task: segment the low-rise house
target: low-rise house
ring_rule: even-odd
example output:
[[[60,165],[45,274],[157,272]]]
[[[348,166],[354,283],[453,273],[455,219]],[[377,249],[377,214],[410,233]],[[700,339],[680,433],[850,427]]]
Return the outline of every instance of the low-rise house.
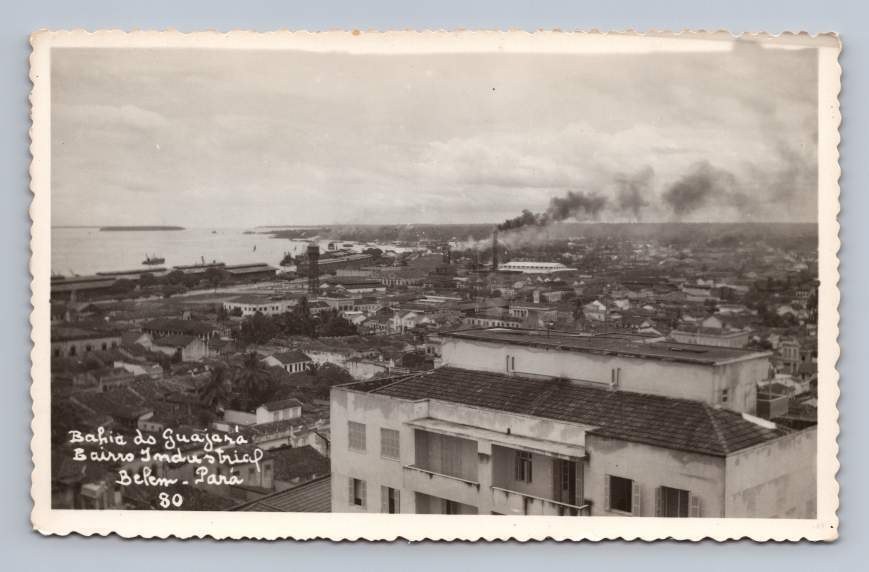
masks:
[[[269,450],[270,457],[274,460],[274,490],[285,490],[330,474],[330,463],[329,458],[324,456],[312,447],[307,445],[299,447],[287,447]]]
[[[227,312],[236,314],[240,312],[242,316],[248,317],[258,313],[269,316],[279,315],[290,311],[298,305],[299,301],[299,297],[281,298],[276,298],[271,296],[257,295],[245,295],[228,300],[223,303],[223,307]]]
[[[206,343],[202,338],[190,335],[173,334],[153,339],[146,347],[152,351],[161,353],[171,356],[179,356],[180,360],[187,362],[198,361],[208,356],[208,347]]]
[[[150,334],[155,337],[163,337],[171,335],[177,335],[194,336],[199,338],[205,342],[219,333],[217,328],[207,323],[192,320],[172,319],[156,319],[143,323],[141,327],[143,331]]]
[[[414,311],[396,311],[392,320],[392,329],[396,332],[403,333],[413,329],[421,325],[435,322],[424,312]]]
[[[315,512],[331,512],[331,477],[327,475],[284,490],[274,493],[243,504],[232,510],[260,512],[292,512],[296,513]]]
[[[53,326],[51,330],[51,351],[53,357],[62,357],[67,356],[71,357],[80,356],[95,350],[105,350],[117,347],[121,342],[121,335],[118,331],[66,326]]]
[[[119,367],[107,367],[96,371],[94,374],[99,385],[100,391],[104,392],[127,386],[134,380],[135,375],[126,369]]]
[[[312,359],[302,351],[296,350],[287,350],[289,351],[278,352],[262,359],[261,361],[272,367],[279,367],[289,373],[296,373],[306,371],[312,368],[314,363]]]
[[[255,415],[256,423],[259,424],[271,423],[277,421],[296,419],[301,418],[302,403],[296,399],[291,398],[283,400],[268,402],[261,405],[256,409]]]
[[[582,313],[586,320],[602,322],[607,319],[607,306],[598,300],[595,300],[582,306]]]

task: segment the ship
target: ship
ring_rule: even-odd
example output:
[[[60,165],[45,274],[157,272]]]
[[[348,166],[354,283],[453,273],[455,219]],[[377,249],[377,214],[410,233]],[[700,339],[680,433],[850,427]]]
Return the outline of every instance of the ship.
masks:
[[[165,258],[154,255],[150,256],[146,255],[145,260],[141,263],[144,265],[159,265],[165,263]]]

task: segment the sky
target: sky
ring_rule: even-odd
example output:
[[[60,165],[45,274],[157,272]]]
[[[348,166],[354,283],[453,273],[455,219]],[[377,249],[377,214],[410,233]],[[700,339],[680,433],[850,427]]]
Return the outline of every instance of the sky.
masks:
[[[523,209],[544,212],[552,199],[568,192],[598,195],[607,203],[594,217],[602,221],[817,221],[817,63],[814,49],[771,49],[740,41],[730,51],[627,54],[554,54],[488,53],[387,55],[238,50],[55,48],[52,55],[52,225],[178,225],[192,227],[323,224],[492,223],[518,215]]]

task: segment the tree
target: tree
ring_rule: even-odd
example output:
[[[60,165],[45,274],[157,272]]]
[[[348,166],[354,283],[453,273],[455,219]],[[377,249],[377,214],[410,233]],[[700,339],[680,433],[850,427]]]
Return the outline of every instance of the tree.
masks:
[[[157,278],[151,273],[143,273],[139,279],[139,283],[141,287],[148,287],[156,285],[158,282]]]
[[[215,408],[221,406],[227,401],[231,388],[230,374],[228,369],[224,364],[220,364],[210,371],[210,378],[208,382],[199,392],[199,399],[205,405],[211,408]]]
[[[333,386],[352,382],[353,378],[348,371],[334,364],[328,362],[314,367],[311,372],[315,379],[315,384],[317,396],[321,398],[328,398],[330,389]]]
[[[227,281],[230,275],[224,269],[216,267],[209,267],[203,274],[203,278],[215,289],[221,284]]]
[[[242,402],[246,410],[252,403],[258,405],[269,400],[274,392],[275,384],[271,373],[256,352],[250,352],[245,356],[242,367],[238,374],[237,381],[237,387],[242,395]]]
[[[173,270],[165,276],[166,283],[174,285],[182,283],[186,274],[180,270]]]
[[[266,343],[279,333],[278,329],[273,319],[258,312],[243,321],[238,336],[238,340],[242,343],[246,345],[256,344],[257,345]]]
[[[119,278],[111,287],[112,293],[117,294],[125,294],[133,291],[136,286],[135,282],[129,279],[123,278]]]
[[[421,351],[414,351],[406,353],[402,356],[400,361],[402,366],[411,369],[424,369],[426,365],[427,357],[425,353]]]
[[[306,297],[302,297],[299,302],[291,312],[287,312],[279,317],[279,326],[282,333],[287,336],[300,335],[311,337],[317,337],[317,322],[311,313],[308,301]]]
[[[336,312],[338,311],[332,311],[321,317],[322,321],[318,331],[319,336],[333,337],[352,336],[358,333],[355,326]]]

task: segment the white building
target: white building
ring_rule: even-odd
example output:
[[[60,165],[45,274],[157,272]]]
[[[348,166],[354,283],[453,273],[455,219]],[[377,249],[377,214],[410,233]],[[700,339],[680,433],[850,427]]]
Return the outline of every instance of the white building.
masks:
[[[293,419],[297,419],[301,416],[302,404],[297,399],[291,398],[283,400],[264,403],[256,409],[256,424],[260,425],[262,424]]]
[[[313,366],[314,362],[308,355],[301,351],[297,350],[287,350],[289,351],[278,352],[262,359],[265,364],[272,367],[280,367],[289,373],[297,373],[309,370]]]
[[[769,353],[668,343],[632,343],[626,340],[517,330],[494,329],[441,333],[444,367],[428,372],[333,387],[331,396],[332,454],[332,511],[473,514],[613,515],[691,517],[813,517],[816,512],[816,427],[795,431],[751,416],[756,406],[755,384],[766,374]]]
[[[512,261],[504,263],[498,265],[498,271],[508,271],[519,272],[529,274],[546,274],[572,270],[563,264],[554,262],[518,261]]]
[[[243,316],[247,317],[259,313],[269,316],[278,315],[291,311],[298,304],[300,297],[280,298],[274,298],[269,296],[259,295],[244,295],[224,302],[223,307],[227,312],[240,311]]]
[[[697,401],[607,389],[566,381],[444,367],[431,372],[333,387],[331,399],[332,512],[353,512],[599,516],[744,517],[813,517],[816,510],[816,428],[793,432],[758,419]]]
[[[770,353],[729,348],[662,342],[647,343],[642,337],[637,342],[606,336],[592,336],[552,331],[495,328],[486,330],[470,330],[442,333],[442,364],[459,368],[540,378],[561,378],[596,386],[677,398],[690,399],[740,412],[755,413],[756,384],[768,377]]]

